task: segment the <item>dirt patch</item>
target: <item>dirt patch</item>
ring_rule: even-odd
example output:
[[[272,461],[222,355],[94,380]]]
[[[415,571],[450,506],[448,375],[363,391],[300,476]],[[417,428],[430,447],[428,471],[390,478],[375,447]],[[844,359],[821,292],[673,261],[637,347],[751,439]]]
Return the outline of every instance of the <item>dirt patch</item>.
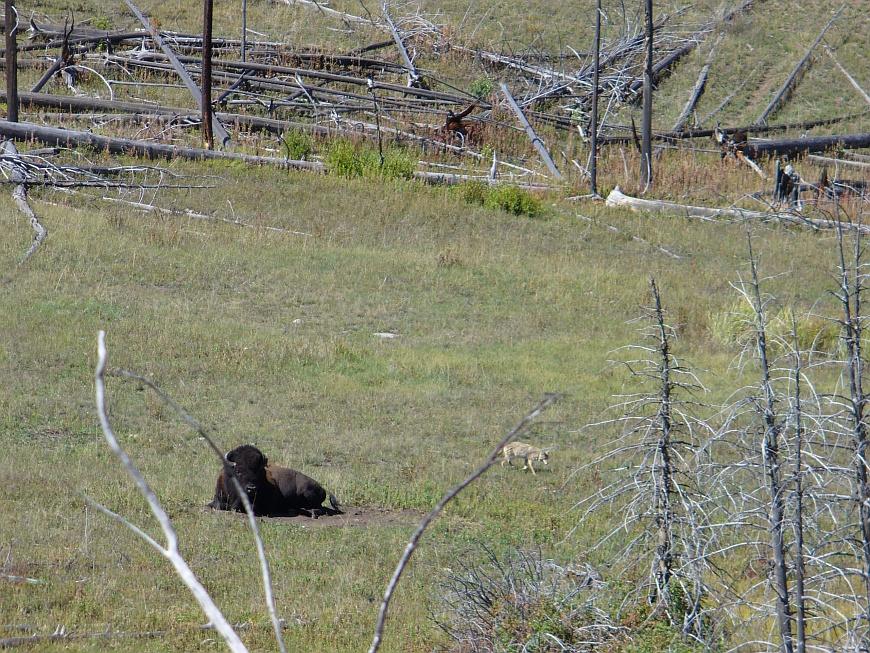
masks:
[[[326,515],[315,518],[308,517],[304,515],[281,517],[262,517],[271,521],[291,523],[307,528],[384,526],[393,525],[416,525],[423,516],[422,512],[410,509],[396,510],[374,507],[342,507],[344,513],[339,515]],[[243,513],[231,513],[242,519],[247,519]],[[205,509],[211,511],[210,507]]]
[[[423,517],[421,512],[409,509],[399,510],[391,510],[382,508],[366,507],[343,507],[344,513],[339,515],[326,515],[315,519],[306,516],[280,517],[272,518],[277,521],[288,522],[311,528],[332,527],[360,527],[394,525],[407,525],[416,524]]]

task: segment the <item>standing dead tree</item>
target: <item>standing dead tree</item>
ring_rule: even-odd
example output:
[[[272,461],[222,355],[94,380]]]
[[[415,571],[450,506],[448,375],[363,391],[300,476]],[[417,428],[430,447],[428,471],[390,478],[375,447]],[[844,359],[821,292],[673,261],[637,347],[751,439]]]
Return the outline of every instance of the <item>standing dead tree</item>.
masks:
[[[13,0],[5,0],[4,20],[5,44],[4,62],[6,79],[7,113],[7,119],[11,122],[18,122],[18,91],[17,52],[18,14]]]
[[[760,375],[757,396],[751,399],[759,420],[762,439],[760,447],[767,494],[767,503],[765,513],[770,541],[770,553],[773,565],[776,620],[779,633],[779,649],[784,653],[792,653],[794,649],[792,621],[793,605],[789,584],[787,562],[787,547],[784,534],[785,521],[783,468],[780,451],[785,419],[779,407],[780,400],[775,390],[771,373],[770,350],[768,340],[767,300],[763,299],[757,269],[757,262],[752,249],[751,237],[747,234],[750,268],[750,281],[738,284],[737,288],[751,306],[753,317],[753,341]]]
[[[623,433],[604,454],[581,468],[598,468],[601,464],[611,462],[616,466],[604,487],[576,505],[584,511],[574,530],[581,527],[591,515],[607,507],[621,515],[620,523],[594,544],[590,553],[614,543],[620,535],[627,542],[610,561],[616,573],[635,585],[626,600],[636,600],[643,596],[654,606],[654,614],[695,640],[704,641],[711,635],[704,605],[707,592],[708,550],[718,528],[708,520],[708,504],[699,456],[702,452],[700,433],[709,427],[692,416],[697,403],[691,397],[704,389],[695,374],[677,359],[671,347],[676,333],[666,322],[658,288],[654,280],[650,280],[652,302],[644,311],[642,334],[647,344],[628,346],[626,350],[640,353],[636,359],[630,354],[622,362],[639,388],[622,396],[622,401],[616,408],[622,413],[619,418],[602,422],[596,426],[621,426]],[[637,569],[648,568],[647,579],[636,578]]]
[[[847,265],[843,230],[838,228],[837,235],[839,266],[838,274],[839,288],[835,295],[842,308],[842,317],[840,323],[845,354],[843,373],[848,385],[848,395],[833,398],[843,430],[849,435],[854,481],[851,493],[858,522],[856,530],[861,534],[856,545],[856,557],[860,560],[863,591],[861,616],[854,624],[855,639],[866,644],[870,635],[870,477],[867,460],[868,438],[868,398],[863,389],[864,354],[862,348],[864,309],[862,304],[866,273],[863,260],[863,244],[860,231],[855,234],[852,262]]]

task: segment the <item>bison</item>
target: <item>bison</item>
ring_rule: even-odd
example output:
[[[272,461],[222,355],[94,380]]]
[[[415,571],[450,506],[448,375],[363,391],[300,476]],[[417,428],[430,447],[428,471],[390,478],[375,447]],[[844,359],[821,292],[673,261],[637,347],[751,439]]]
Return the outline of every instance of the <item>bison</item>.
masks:
[[[267,457],[254,445],[241,445],[225,454],[225,464],[218,477],[213,501],[208,505],[214,509],[244,511],[243,503],[229,475],[234,475],[250,502],[256,516],[286,516],[304,514],[315,518],[324,514],[332,515],[343,514],[334,495],[329,493],[317,482],[301,472],[269,463]],[[332,507],[328,508],[321,505],[328,496]]]

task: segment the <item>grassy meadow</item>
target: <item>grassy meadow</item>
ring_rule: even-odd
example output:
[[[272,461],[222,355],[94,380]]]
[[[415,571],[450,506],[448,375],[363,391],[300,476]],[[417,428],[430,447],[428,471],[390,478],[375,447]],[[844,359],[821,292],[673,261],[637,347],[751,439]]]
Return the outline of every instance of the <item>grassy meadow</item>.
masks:
[[[468,202],[463,190],[403,180],[337,177],[227,164],[159,163],[174,174],[163,182],[210,186],[120,194],[126,199],[215,216],[216,221],[147,213],[99,199],[113,190],[73,194],[32,188],[31,203],[50,234],[31,260],[19,267],[33,233],[7,193],[0,193],[0,605],[0,639],[33,634],[123,632],[127,637],[30,642],[27,651],[208,651],[225,649],[165,560],[132,533],[86,505],[87,496],[124,515],[156,537],[160,529],[102,437],[93,400],[97,331],[106,330],[110,365],[146,375],[205,425],[224,449],[253,442],[273,460],[315,477],[347,507],[372,516],[362,525],[260,519],[260,527],[273,572],[276,600],[289,650],[340,653],[367,649],[385,586],[419,518],[472,469],[547,391],[563,394],[522,439],[553,450],[550,465],[533,475],[496,465],[451,504],[424,538],[392,604],[383,652],[424,653],[450,644],[430,618],[444,573],[488,547],[497,553],[536,548],[554,560],[604,567],[607,551],[588,552],[591,543],[621,516],[604,511],[578,531],[576,503],[600,487],[603,469],[573,474],[618,435],[617,428],[583,428],[610,416],[616,396],[634,387],[617,349],[639,341],[637,319],[650,299],[648,279],[654,276],[677,336],[677,354],[698,369],[711,405],[722,400],[752,372],[736,364],[738,349],[721,337],[721,324],[739,298],[731,284],[748,273],[746,234],[751,231],[766,291],[777,297],[777,307],[833,315],[835,235],[768,224],[720,224],[671,215],[637,214],[567,197],[587,192],[579,174],[558,191],[539,195],[541,209],[534,218]],[[219,465],[205,443],[145,387],[109,377],[108,404],[116,433],[175,521],[183,554],[252,651],[275,650],[251,536],[243,517],[208,510]],[[714,108],[744,79],[749,90],[720,114],[723,125],[752,121],[830,12],[814,0],[795,13],[791,32],[777,19],[788,3],[772,1],[728,28],[699,115]],[[422,3],[470,43],[554,52],[590,47],[591,27],[569,3],[537,0],[526,18],[514,21],[515,2],[468,3]],[[689,203],[760,208],[750,195],[773,187],[748,169],[720,159],[710,144],[691,151],[665,150],[657,161],[654,197]],[[249,25],[269,38],[341,51],[384,38],[374,31],[348,33],[313,8],[251,2]],[[780,118],[799,120],[863,110],[862,102],[841,84],[830,85],[831,63],[821,58]],[[869,88],[866,65],[868,14],[860,1],[846,8],[854,27],[833,30],[840,61]],[[683,104],[707,50],[689,56],[658,89],[656,128],[668,128]],[[637,191],[638,156],[631,147],[612,147],[602,152],[599,190]],[[197,30],[199,4],[139,2],[166,29]],[[75,6],[77,18],[119,28],[136,25],[114,2],[88,0]],[[724,7],[703,1],[683,12],[687,34]],[[216,35],[237,33],[237,9],[216,2]],[[250,138],[241,149],[277,152],[276,138]],[[572,132],[560,167],[584,148]],[[458,83],[467,84],[485,72],[460,67]],[[363,14],[359,2],[340,0],[330,7]],[[87,151],[80,161],[107,164],[105,155]],[[800,171],[816,180],[821,169],[804,160]],[[867,115],[848,124],[852,131],[867,130]],[[59,3],[38,7],[58,21]],[[150,97],[151,90],[130,88],[129,96]]]
[[[175,164],[177,173],[209,175],[218,189],[179,191],[170,203],[247,220],[255,227],[150,215],[78,200],[60,206],[34,200],[51,235],[37,255],[21,269],[15,266],[31,235],[8,199],[2,201],[2,268],[8,276],[0,300],[2,457],[4,573],[39,579],[40,584],[0,583],[0,610],[5,628],[24,624],[44,634],[62,623],[68,630],[169,631],[159,639],[66,642],[68,650],[206,650],[220,646],[197,628],[204,620],[163,559],[119,525],[85,507],[85,494],[156,532],[145,505],[105,445],[97,423],[92,395],[97,330],[106,329],[110,364],[146,374],[202,421],[225,448],[253,441],[275,461],[294,466],[319,480],[347,505],[388,511],[396,517],[362,527],[318,527],[261,520],[281,614],[288,619],[287,642],[294,650],[359,651],[368,640],[380,595],[418,515],[465,475],[546,391],[565,393],[525,439],[556,448],[551,465],[536,476],[497,466],[456,501],[425,539],[391,613],[385,651],[426,651],[441,639],[426,615],[440,573],[479,542],[502,549],[539,546],[562,560],[584,559],[589,531],[565,537],[577,517],[570,507],[598,482],[592,475],[568,476],[603,444],[580,427],[599,418],[626,384],[627,374],[607,363],[615,348],[638,340],[631,321],[648,300],[647,277],[655,275],[680,336],[679,349],[706,373],[712,396],[734,382],[733,351],[710,335],[715,316],[730,309],[736,297],[728,282],[746,271],[745,228],[694,222],[676,217],[645,217],[588,205],[579,221],[577,205],[548,198],[544,215],[536,220],[468,205],[452,190],[405,182],[373,183],[297,173]],[[251,625],[242,633],[253,650],[269,650],[271,635],[262,603],[251,539],[242,518],[206,511],[218,466],[203,442],[144,388],[112,378],[108,386],[111,417],[124,444],[176,521],[185,555],[232,621]],[[832,236],[774,228],[756,228],[753,235],[769,285],[786,302],[806,309],[831,286]],[[625,236],[633,233],[684,255],[677,261]],[[290,229],[307,235],[268,231],[267,226]],[[601,222],[619,227],[622,236],[603,229]]]

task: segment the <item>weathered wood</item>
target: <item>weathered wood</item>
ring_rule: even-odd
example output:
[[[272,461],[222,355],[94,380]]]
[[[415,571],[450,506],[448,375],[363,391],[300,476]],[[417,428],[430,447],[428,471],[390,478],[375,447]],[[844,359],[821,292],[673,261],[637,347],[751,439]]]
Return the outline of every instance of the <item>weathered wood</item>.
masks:
[[[152,159],[159,158],[165,159],[180,158],[196,160],[227,160],[238,161],[255,165],[272,165],[320,172],[324,171],[324,166],[318,162],[298,161],[236,153],[184,147],[152,142],[102,136],[87,132],[67,130],[24,122],[13,123],[0,119],[0,136],[21,141],[35,140],[51,146],[71,147],[86,146],[116,154],[139,156]]]
[[[870,162],[852,161],[854,160],[835,158],[811,154],[807,158],[811,161],[825,165],[844,166],[858,167],[859,168],[870,169]]]
[[[27,193],[27,176],[26,171],[21,164],[17,147],[10,141],[4,141],[0,147],[0,151],[4,156],[3,167],[10,171],[9,178],[15,186],[12,192],[12,198],[20,212],[27,218],[34,232],[32,243],[19,264],[25,263],[36,251],[48,234],[47,230],[41,223],[29,204]]]
[[[212,52],[213,0],[203,0],[203,27],[202,32],[203,40],[201,86],[201,128],[204,145],[206,149],[213,149],[212,106]],[[223,141],[222,145],[227,144]]]
[[[598,138],[598,105],[600,77],[600,38],[601,16],[601,0],[597,0],[595,14],[594,44],[593,67],[593,82],[590,126],[591,132],[591,154],[589,170],[590,178],[590,191],[593,197],[598,197],[597,182]]]
[[[414,65],[405,47],[402,37],[392,19],[389,12],[388,4],[385,0],[382,4],[382,12],[387,25],[393,37],[395,43],[406,68],[408,73],[408,87],[414,88],[419,86],[421,78],[419,72]]]
[[[823,28],[815,40],[810,46],[802,58],[794,68],[782,86],[756,120],[756,124],[766,124],[768,117],[776,111],[782,103],[784,98],[796,84],[799,75],[810,60],[810,56],[815,48],[821,41],[827,31],[833,24],[840,15],[845,7],[843,4],[830,20]]]
[[[746,146],[746,153],[754,158],[764,155],[794,155],[804,153],[819,153],[833,148],[846,149],[854,149],[870,147],[870,133],[851,134],[760,141],[754,139]]]
[[[368,82],[366,78],[295,67],[220,59],[212,61],[214,68],[241,70],[249,70],[274,75],[284,75],[292,77],[296,75],[310,78],[349,84],[368,88]],[[378,90],[387,90],[405,95],[460,104],[465,104],[473,100],[485,108],[490,108],[488,104],[479,102],[475,97],[469,94],[459,95],[426,89],[418,88],[410,88],[397,84],[373,80],[374,88]],[[138,62],[146,62],[163,58],[156,53],[134,59],[123,57],[113,57],[112,61],[127,62],[134,65]],[[180,62],[202,65],[202,58],[186,55],[175,55]]]
[[[131,0],[124,0],[125,3],[150,34],[152,39],[165,54],[195,100],[201,112],[203,107],[203,99],[200,90],[171,48],[164,42],[159,33],[147,18]],[[211,124],[214,134],[222,147],[227,147],[230,141],[230,136],[217,118],[213,117]]]
[[[653,140],[684,140],[700,138],[711,138],[717,130],[726,134],[733,134],[739,132],[750,134],[763,134],[793,130],[806,130],[821,126],[826,126],[864,117],[870,112],[864,112],[829,118],[800,122],[775,125],[754,125],[706,129],[696,129],[681,131],[674,131],[654,133]],[[600,144],[626,144],[634,141],[634,137],[630,135],[623,136],[600,136]],[[630,130],[631,126],[620,126],[620,129]]]
[[[840,63],[833,54],[833,52],[829,46],[825,45],[824,48],[827,53],[837,67],[868,104],[870,104],[870,97],[853,77]]]
[[[653,77],[653,0],[645,0],[646,46],[646,52],[643,81],[641,159],[640,183],[646,193],[653,183],[652,158],[652,99],[654,78]]]
[[[505,83],[501,82],[500,87],[508,102],[520,121],[533,145],[552,174],[555,178],[561,180],[562,176],[555,165],[546,147],[527,120],[521,109],[516,103]]]
[[[690,97],[677,119],[671,131],[678,132],[682,131],[686,123],[704,92],[709,71],[713,62],[715,51],[719,41],[718,39],[712,47],[695,83]]]
[[[846,229],[856,230],[862,233],[870,233],[870,226],[866,225],[810,218],[788,213],[767,213],[736,208],[715,208],[694,206],[659,200],[648,200],[625,195],[618,186],[607,196],[606,205],[612,207],[626,207],[633,210],[657,213],[668,213],[676,215],[714,221],[719,218],[755,219],[782,222],[819,229],[836,229],[839,225]]]
[[[15,8],[14,0],[5,0],[5,20],[15,17],[15,25],[10,29],[5,29],[5,64],[7,108],[7,119],[15,123],[18,119],[18,76],[17,53],[18,14]]]

